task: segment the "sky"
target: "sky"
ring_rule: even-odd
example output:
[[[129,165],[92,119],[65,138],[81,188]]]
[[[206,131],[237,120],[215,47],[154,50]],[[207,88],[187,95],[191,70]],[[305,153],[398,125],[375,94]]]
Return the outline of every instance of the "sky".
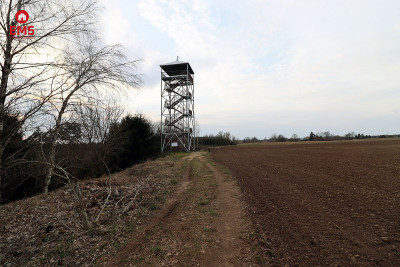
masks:
[[[130,113],[141,112],[154,121],[160,121],[160,64],[172,62],[179,56],[179,60],[189,62],[195,73],[195,114],[200,126],[201,135],[227,131],[239,138],[255,136],[259,138],[269,137],[275,133],[289,137],[295,133],[301,137],[308,136],[310,132],[329,132],[342,135],[351,132],[370,134],[400,134],[400,1],[340,0],[279,0],[271,1],[263,0],[232,1],[214,0],[137,0],[101,0],[104,7],[101,19],[103,37],[108,44],[121,43],[130,59],[140,59],[137,72],[143,76],[143,85],[140,90],[130,91],[123,102]]]

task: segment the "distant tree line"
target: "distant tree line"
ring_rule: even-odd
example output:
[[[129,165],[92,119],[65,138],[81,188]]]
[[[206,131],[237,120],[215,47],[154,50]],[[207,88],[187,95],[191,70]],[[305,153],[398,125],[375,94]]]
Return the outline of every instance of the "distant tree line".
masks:
[[[307,141],[322,141],[345,140],[359,139],[378,138],[399,138],[400,134],[398,135],[367,135],[359,133],[357,135],[353,132],[348,133],[342,136],[338,135],[332,134],[328,131],[324,132],[319,132],[315,133],[311,132],[309,136],[301,138],[296,134],[294,134],[289,138],[288,138],[281,134],[274,134],[269,138],[259,139],[256,137],[247,137],[242,140],[237,140],[238,143],[247,143],[268,142],[285,142],[290,141],[288,142]]]
[[[291,138],[288,138],[281,134],[274,134],[269,138],[259,139],[256,137],[251,137],[253,138],[247,137],[242,140],[238,142],[243,143],[248,143],[265,142],[283,142],[290,141],[294,142],[296,141],[300,141],[300,138],[296,135],[298,134],[293,134]]]
[[[303,140],[314,141],[323,141],[344,140],[362,139],[377,138],[396,138],[400,137],[400,133],[399,135],[393,134],[395,135],[367,135],[359,133],[357,134],[354,132],[350,132],[342,136],[333,134],[328,131],[324,132],[319,132],[315,133],[311,132],[309,136],[304,138],[303,139]]]
[[[220,131],[217,135],[209,134],[211,135],[205,135],[201,137],[198,137],[198,144],[199,148],[203,148],[209,146],[219,146],[232,145],[236,145],[237,143],[237,139],[228,132],[224,132]]]

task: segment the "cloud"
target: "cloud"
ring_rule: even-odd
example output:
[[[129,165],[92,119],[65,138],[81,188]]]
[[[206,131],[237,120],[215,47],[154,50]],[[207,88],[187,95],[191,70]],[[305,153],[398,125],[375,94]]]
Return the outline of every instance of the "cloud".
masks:
[[[379,133],[383,130],[398,131],[394,122],[399,121],[398,105],[400,98],[400,79],[396,71],[400,68],[400,20],[399,16],[400,5],[398,1],[377,2],[373,1],[222,1],[177,0],[171,1],[143,0],[129,4],[116,4],[111,8],[113,16],[121,16],[122,8],[136,10],[135,16],[114,22],[127,24],[127,43],[144,58],[142,69],[149,78],[142,93],[136,96],[132,104],[151,114],[159,113],[159,63],[171,62],[178,54],[181,60],[189,61],[195,72],[196,113],[205,132],[219,131],[218,127],[222,126],[241,137],[253,135],[261,137],[268,136],[275,132],[291,135],[297,128],[301,136],[315,129],[332,125],[331,132],[362,131],[366,133]],[[128,25],[137,25],[132,30]],[[384,120],[388,127],[381,126]],[[242,129],[249,129],[248,134]]]

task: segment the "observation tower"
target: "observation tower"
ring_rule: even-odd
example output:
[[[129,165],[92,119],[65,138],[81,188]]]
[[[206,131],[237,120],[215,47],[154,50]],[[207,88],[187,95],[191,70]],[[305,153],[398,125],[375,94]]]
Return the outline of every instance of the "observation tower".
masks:
[[[161,153],[175,147],[180,150],[189,152],[195,150],[195,125],[194,102],[194,73],[189,63],[180,61],[179,62],[177,57],[177,61],[161,65],[160,64],[161,70]]]

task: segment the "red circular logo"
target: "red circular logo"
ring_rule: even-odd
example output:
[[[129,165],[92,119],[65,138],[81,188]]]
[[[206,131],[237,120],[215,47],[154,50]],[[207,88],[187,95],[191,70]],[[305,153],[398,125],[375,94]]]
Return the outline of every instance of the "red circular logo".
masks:
[[[19,10],[16,14],[15,17],[17,22],[22,24],[27,22],[29,18],[29,15],[27,11],[23,10]]]

